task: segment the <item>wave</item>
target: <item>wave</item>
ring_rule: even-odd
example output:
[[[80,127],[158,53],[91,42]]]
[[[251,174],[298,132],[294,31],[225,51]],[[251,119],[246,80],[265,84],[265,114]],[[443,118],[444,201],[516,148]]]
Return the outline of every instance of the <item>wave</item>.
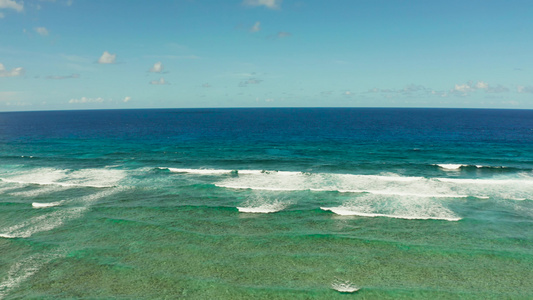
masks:
[[[0,177],[0,180],[7,183],[13,183],[27,185],[51,185],[70,188],[71,187],[82,187],[105,188],[116,187],[119,181],[125,177],[125,172],[121,170],[107,169],[91,169],[69,170],[63,170],[48,168],[40,168],[18,173],[7,174],[11,176]]]
[[[229,174],[234,172],[236,171],[230,170],[224,170],[216,169],[218,170],[210,169],[191,169],[175,168],[159,167],[159,169],[166,170],[176,173],[187,173],[191,174],[210,175]]]
[[[465,167],[469,165],[459,164],[435,164],[439,167],[445,170],[457,170],[461,168],[461,167]]]
[[[204,175],[233,174],[237,176],[225,176],[213,184],[219,188],[238,189],[247,189],[257,191],[287,192],[298,191],[333,192],[361,194],[369,194],[386,196],[440,198],[464,198],[471,197],[480,199],[497,198],[512,200],[533,199],[533,178],[529,172],[522,172],[504,176],[498,175],[487,178],[429,178],[417,176],[403,176],[392,173],[382,173],[378,175],[367,175],[328,173],[314,173],[283,171],[233,170],[177,169],[181,172]],[[456,165],[462,167],[467,165]]]
[[[32,203],[32,207],[35,208],[45,208],[59,206],[65,202],[63,201],[59,201],[55,202],[45,203],[34,202]]]
[[[440,203],[430,198],[418,197],[392,197],[372,195],[365,195],[347,201],[340,206],[336,207],[320,207],[325,211],[330,211],[336,214],[345,216],[382,217],[406,219],[431,219],[453,221],[457,221],[462,219]]]
[[[374,217],[383,217],[394,218],[414,220],[424,220],[433,219],[437,220],[456,221],[460,220],[463,218],[455,217],[442,217],[422,216],[400,215],[387,214],[375,213],[368,213],[355,211],[341,207],[319,207],[325,211],[330,211],[338,215],[347,216],[351,216]]]
[[[440,198],[466,198],[470,195],[456,194],[426,194],[403,192],[388,191],[370,190],[352,190],[334,189],[304,188],[287,188],[265,187],[241,186],[227,185],[219,184],[215,184],[215,186],[223,188],[237,189],[241,189],[246,190],[246,189],[262,191],[302,191],[325,192],[329,192],[350,193],[361,194],[365,193],[379,195],[386,195],[409,196],[421,197]],[[484,199],[489,197],[487,196],[471,196],[471,197]]]
[[[345,280],[341,280],[337,278],[331,283],[331,288],[342,293],[353,293],[359,290],[361,289],[354,284],[349,281]]]
[[[437,181],[421,177],[414,177],[396,176],[389,173],[385,175],[360,175],[325,173],[310,173],[292,172],[290,173],[284,173],[282,177],[275,173],[263,173],[246,176],[237,176],[229,178],[225,178],[220,181],[215,183],[216,187],[235,189],[246,189],[262,191],[301,191],[332,192],[385,195],[410,196],[442,198],[461,198],[468,197],[468,194],[461,193]]]
[[[218,169],[198,169],[178,168],[164,167],[160,167],[157,169],[166,170],[176,173],[185,173],[203,175],[212,175],[229,174],[248,175],[267,174],[288,175],[301,174],[302,172],[283,171],[269,170],[240,170]]]
[[[33,217],[19,224],[0,230],[0,237],[5,238],[27,238],[37,233],[49,231],[61,226],[66,222],[81,217],[83,214],[93,203],[101,198],[111,195],[120,191],[120,189],[114,189],[95,193],[84,197],[68,200],[58,201],[62,204],[69,203],[82,205],[78,207],[64,208],[53,212],[38,216]]]
[[[433,166],[437,166],[442,169],[446,171],[449,170],[459,170],[463,168],[467,168],[488,169],[500,169],[498,170],[505,169],[516,169],[504,166],[500,166],[480,165],[460,164],[433,164]],[[523,169],[517,168],[517,170],[521,170]]]
[[[284,207],[279,208],[279,207],[267,205],[262,205],[264,206],[252,207],[237,207],[238,211],[244,213],[272,213],[280,211],[284,209]]]

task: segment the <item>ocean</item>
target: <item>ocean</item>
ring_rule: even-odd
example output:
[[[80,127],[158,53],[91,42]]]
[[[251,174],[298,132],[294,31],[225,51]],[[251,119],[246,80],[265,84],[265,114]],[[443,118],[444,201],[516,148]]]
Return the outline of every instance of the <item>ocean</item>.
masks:
[[[246,108],[240,109],[181,109],[18,112],[0,113],[0,299],[346,299],[533,299],[533,110],[366,108]]]

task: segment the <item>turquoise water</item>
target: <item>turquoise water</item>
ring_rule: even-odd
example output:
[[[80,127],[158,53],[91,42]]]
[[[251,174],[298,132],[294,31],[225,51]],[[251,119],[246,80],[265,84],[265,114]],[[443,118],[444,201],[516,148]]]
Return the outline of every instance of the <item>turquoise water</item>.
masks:
[[[115,298],[134,299],[332,299],[354,297],[366,299],[431,299],[533,299],[533,111],[414,109],[201,109],[197,110],[152,110],[0,113],[0,299]]]

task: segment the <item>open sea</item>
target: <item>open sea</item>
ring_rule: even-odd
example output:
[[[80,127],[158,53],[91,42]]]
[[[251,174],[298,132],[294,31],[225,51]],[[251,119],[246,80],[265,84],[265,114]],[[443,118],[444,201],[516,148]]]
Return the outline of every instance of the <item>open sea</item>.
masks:
[[[0,113],[0,299],[434,299],[533,299],[533,110],[335,108],[186,109],[23,112]]]

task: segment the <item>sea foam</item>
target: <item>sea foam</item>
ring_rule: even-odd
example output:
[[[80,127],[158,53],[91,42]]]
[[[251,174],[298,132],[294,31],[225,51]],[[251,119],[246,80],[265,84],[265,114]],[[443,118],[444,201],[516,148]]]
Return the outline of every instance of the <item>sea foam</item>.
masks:
[[[339,215],[349,215],[367,217],[382,217],[406,219],[431,219],[453,221],[457,221],[461,219],[441,203],[425,197],[391,197],[372,195],[363,195],[347,201],[343,205],[336,207],[321,207],[322,210],[329,211]]]
[[[231,170],[178,169],[194,174],[213,175],[232,173],[239,176],[221,177],[219,181],[214,183],[217,187],[232,189],[239,189],[259,191],[285,192],[298,191],[333,192],[360,194],[369,194],[385,196],[437,198],[463,198],[472,197],[480,199],[499,198],[512,200],[533,199],[533,177],[529,175],[514,175],[514,177],[466,178],[431,178],[412,176],[403,176],[392,173],[385,173],[378,175],[368,175],[325,173],[311,173],[284,171]]]
[[[90,169],[68,170],[62,170],[47,168],[41,168],[19,173],[9,174],[9,176],[0,178],[3,182],[20,184],[25,185],[33,184],[36,185],[52,185],[62,187],[83,187],[106,188],[116,186],[120,180],[126,176],[125,172],[121,170],[107,169]]]
[[[447,170],[458,170],[462,167],[465,167],[469,165],[461,164],[435,164],[439,167],[446,171]]]
[[[37,233],[49,231],[61,226],[66,222],[81,217],[86,210],[97,200],[111,195],[120,191],[120,189],[115,189],[113,190],[106,190],[83,197],[60,201],[63,204],[75,204],[79,206],[75,207],[61,208],[60,209],[46,214],[33,217],[16,225],[11,226],[6,228],[0,229],[0,237],[5,238],[27,238]]]
[[[64,201],[59,201],[55,202],[45,203],[34,202],[32,203],[32,207],[35,208],[45,208],[58,206],[64,203]]]
[[[361,289],[354,284],[349,281],[345,280],[341,280],[337,278],[331,283],[331,288],[342,293],[353,293],[359,290]]]
[[[23,258],[19,261],[11,266],[7,274],[7,277],[4,281],[0,282],[0,299],[4,299],[12,290],[16,288],[23,282],[40,270],[44,265],[48,263],[54,259],[64,256],[64,251],[53,250],[48,252],[36,254]]]

